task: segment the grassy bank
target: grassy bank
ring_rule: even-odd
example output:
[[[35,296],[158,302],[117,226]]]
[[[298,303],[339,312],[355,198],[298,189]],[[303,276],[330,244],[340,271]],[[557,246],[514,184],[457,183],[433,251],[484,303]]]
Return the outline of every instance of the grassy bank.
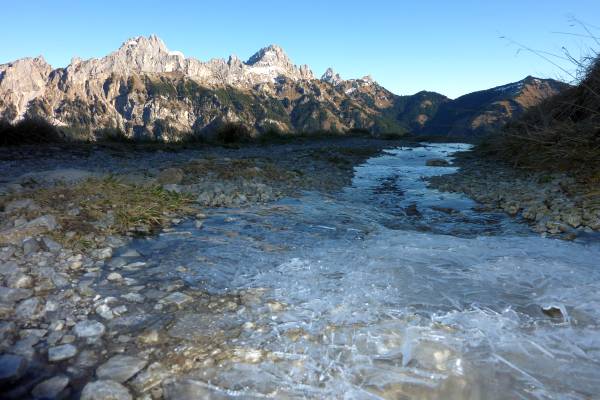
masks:
[[[590,60],[579,84],[568,89],[558,95],[543,101],[539,106],[531,108],[522,118],[506,126],[501,134],[488,138],[475,149],[485,157],[498,158],[516,167],[541,171],[568,172],[588,181],[590,185],[600,184],[600,57]]]

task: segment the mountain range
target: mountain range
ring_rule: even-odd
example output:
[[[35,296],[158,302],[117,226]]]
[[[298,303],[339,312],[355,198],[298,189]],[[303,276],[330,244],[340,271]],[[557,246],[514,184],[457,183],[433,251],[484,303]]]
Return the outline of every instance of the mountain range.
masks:
[[[129,39],[116,51],[102,58],[85,60],[74,58],[66,68],[53,68],[41,57],[20,59],[0,66],[0,119],[13,123],[26,118],[44,118],[53,124],[80,136],[92,137],[105,129],[117,129],[132,137],[151,137],[171,141],[191,133],[208,135],[224,124],[231,122],[243,124],[255,133],[275,129],[281,132],[339,131],[362,130],[376,134],[409,132],[419,134],[469,136],[492,132],[546,98],[569,86],[556,80],[528,77],[519,82],[465,95],[453,100],[439,93],[423,91],[406,97],[393,94],[368,76],[357,79],[343,79],[330,68],[318,79],[307,65],[294,65],[281,47],[274,45],[263,48],[245,62],[235,56],[203,62],[194,58],[187,58],[180,52],[169,50],[161,39],[153,35]]]

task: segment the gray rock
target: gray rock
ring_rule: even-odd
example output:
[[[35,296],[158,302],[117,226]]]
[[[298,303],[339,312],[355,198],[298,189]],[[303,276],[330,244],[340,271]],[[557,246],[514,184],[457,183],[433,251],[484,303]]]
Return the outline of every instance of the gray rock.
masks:
[[[25,226],[28,221],[24,218],[18,218],[14,220],[14,227],[18,227]]]
[[[113,282],[122,281],[123,279],[122,275],[116,272],[112,272],[107,276],[107,280]]]
[[[125,294],[120,297],[130,302],[139,303],[143,303],[145,299],[144,296],[138,293],[132,292]]]
[[[60,331],[55,331],[51,332],[46,340],[46,341],[49,345],[54,346],[61,340],[64,335],[64,333]]]
[[[24,209],[30,211],[38,210],[40,207],[31,199],[21,199],[17,200],[14,200],[8,203],[5,207],[5,212],[10,213],[20,210]]]
[[[111,358],[105,363],[98,367],[96,374],[98,378],[116,381],[122,383],[128,380],[136,374],[146,366],[147,361],[136,357],[125,355],[118,355]]]
[[[27,223],[27,227],[33,228],[37,227],[41,227],[45,228],[50,231],[54,231],[56,229],[58,225],[56,219],[53,215],[43,215]]]
[[[47,250],[53,253],[58,253],[61,249],[62,251],[62,247],[60,244],[48,237],[43,237],[42,241]]]
[[[0,383],[4,383],[9,382],[16,380],[22,376],[25,371],[27,367],[27,362],[25,358],[17,355],[9,354],[5,354],[0,356]]]
[[[15,247],[13,246],[8,246],[0,248],[0,260],[5,261],[9,259],[14,253],[15,251]]]
[[[10,317],[14,312],[14,303],[9,303],[1,302],[0,300],[0,319],[6,319]]]
[[[9,275],[13,273],[19,269],[19,267],[17,263],[13,261],[9,261],[2,264],[0,264],[0,274],[3,275]]]
[[[169,304],[173,304],[179,307],[180,307],[189,302],[193,300],[194,299],[190,296],[180,292],[173,292],[161,300],[161,303],[169,305]]]
[[[30,359],[34,356],[35,352],[34,346],[40,341],[40,338],[35,336],[28,336],[16,342],[11,348],[11,352],[25,357],[28,359]]]
[[[127,388],[117,382],[108,380],[100,380],[88,383],[84,388],[81,395],[80,400],[130,400],[133,398]]]
[[[118,257],[111,259],[109,263],[108,262],[109,267],[114,268],[120,268],[127,264],[127,260],[121,256],[122,257]]]
[[[7,303],[15,303],[18,301],[31,297],[33,293],[32,290],[28,289],[14,288],[0,287],[0,302]]]
[[[34,279],[29,275],[17,270],[12,273],[6,280],[7,285],[12,288],[22,288],[29,289],[33,287]]]
[[[131,258],[134,257],[141,257],[141,254],[137,251],[134,249],[130,249],[119,256],[121,257]]]
[[[61,393],[68,385],[70,381],[68,377],[64,375],[58,375],[51,378],[45,380],[40,383],[32,390],[32,394],[35,399],[53,399],[58,398]]]
[[[114,317],[113,313],[109,306],[105,304],[100,304],[102,305],[97,306],[95,310],[96,314],[100,315],[103,318],[109,320],[113,319]]]
[[[73,357],[77,354],[77,349],[74,345],[70,344],[63,344],[63,345],[52,347],[48,349],[48,360],[51,362],[55,362],[64,360],[69,359]]]
[[[23,240],[22,245],[24,255],[28,255],[33,253],[39,251],[40,249],[39,243],[35,239],[30,237]]]
[[[157,182],[162,185],[171,184],[180,184],[184,178],[184,174],[182,170],[178,168],[168,168],[163,170],[158,174],[157,178]]]
[[[35,319],[41,317],[40,301],[37,297],[33,297],[20,302],[15,309],[15,313],[16,317],[27,320],[31,319]]]
[[[102,260],[105,259],[111,258],[112,256],[113,251],[111,247],[108,247],[100,249],[94,251],[94,257]]]
[[[16,329],[16,324],[12,321],[0,321],[0,342],[3,341],[15,333]]]
[[[575,228],[579,227],[582,223],[582,217],[580,214],[573,212],[566,214],[562,216],[563,221],[564,221],[568,224],[574,228]]]
[[[76,335],[81,338],[88,338],[101,336],[105,333],[106,329],[104,325],[98,321],[92,320],[86,320],[78,322],[74,327],[73,330]]]
[[[170,376],[168,369],[159,362],[156,362],[150,365],[149,365],[147,369],[139,373],[131,382],[131,386],[138,392],[143,393],[148,391],[161,384],[163,380],[164,380]]]
[[[161,187],[165,190],[165,191],[177,193],[181,193],[182,191],[182,187],[181,185],[173,184],[166,184]]]

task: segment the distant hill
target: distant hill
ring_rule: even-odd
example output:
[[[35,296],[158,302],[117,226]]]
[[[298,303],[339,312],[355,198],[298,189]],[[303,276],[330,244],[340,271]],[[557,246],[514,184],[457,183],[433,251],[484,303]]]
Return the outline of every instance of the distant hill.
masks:
[[[452,101],[441,103],[434,117],[424,126],[423,133],[438,135],[458,136],[486,134],[496,131],[508,122],[519,117],[529,108],[538,104],[545,99],[555,95],[570,86],[562,82],[550,79],[541,79],[529,76],[523,80],[486,90],[479,91],[464,95]]]
[[[260,50],[245,62],[234,56],[206,61],[185,57],[181,52],[170,51],[157,36],[141,37],[128,39],[118,50],[102,58],[85,60],[74,58],[66,68],[53,69],[42,57],[21,59],[0,66],[0,119],[13,123],[27,118],[40,117],[74,135],[92,138],[105,128],[117,129],[134,138],[149,137],[172,141],[189,134],[208,135],[222,125],[233,122],[245,125],[253,132],[262,132],[274,129],[288,133],[327,130],[345,132],[351,130],[365,130],[374,134],[406,132],[446,135],[472,135],[490,131],[521,114],[524,109],[561,90],[565,85],[560,82],[529,77],[521,82],[467,95],[453,100],[434,92],[421,92],[408,96],[395,95],[368,76],[357,79],[343,79],[330,68],[319,80],[307,65],[294,65],[281,47],[272,45]]]
[[[506,125],[498,134],[491,137],[477,147],[477,151],[487,158],[499,158],[515,166],[525,167],[529,170],[566,171],[576,176],[588,193],[581,197],[583,203],[597,209],[596,216],[600,218],[600,137],[600,56],[594,59],[584,60],[582,65],[586,65],[585,74],[577,84],[568,88],[555,96],[547,98],[537,105],[528,109],[522,116]],[[577,193],[571,189],[567,190],[572,194]]]

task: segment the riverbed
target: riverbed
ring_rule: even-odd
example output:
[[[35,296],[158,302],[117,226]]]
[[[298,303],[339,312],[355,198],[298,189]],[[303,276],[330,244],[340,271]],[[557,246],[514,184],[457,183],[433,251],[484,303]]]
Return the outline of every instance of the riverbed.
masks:
[[[141,285],[158,280],[207,294],[203,301],[183,302],[176,310],[151,301],[129,308],[133,317],[121,325],[114,321],[111,329],[131,334],[155,325],[165,339],[162,350],[149,355],[167,362],[193,358],[163,385],[165,398],[303,398],[388,399],[408,398],[457,399],[509,399],[594,398],[600,391],[600,244],[579,239],[572,242],[540,237],[522,223],[503,214],[485,210],[463,195],[428,189],[425,177],[455,172],[453,167],[426,167],[426,161],[435,157],[450,160],[452,153],[469,149],[467,144],[434,144],[391,149],[357,167],[351,185],[334,194],[305,191],[298,197],[286,197],[273,203],[240,208],[209,208],[204,223],[185,222],[154,237],[137,240],[116,252],[116,257],[134,251],[142,268],[119,269],[123,277]],[[114,288],[106,288],[102,296],[115,295]],[[150,300],[153,293],[141,293]]]

